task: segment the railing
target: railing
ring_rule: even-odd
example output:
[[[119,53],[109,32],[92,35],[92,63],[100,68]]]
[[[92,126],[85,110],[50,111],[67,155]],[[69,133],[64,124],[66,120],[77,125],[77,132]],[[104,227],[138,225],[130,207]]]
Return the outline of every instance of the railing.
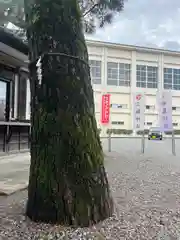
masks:
[[[101,143],[104,151],[109,152],[118,152],[123,154],[124,152],[129,153],[127,152],[132,152],[140,154],[149,154],[153,153],[156,154],[161,154],[165,153],[169,154],[170,153],[176,156],[180,155],[180,149],[176,147],[180,142],[180,137],[172,135],[173,136],[164,136],[162,140],[163,141],[153,140],[148,140],[148,136],[144,135],[140,136],[114,136],[110,134],[109,135],[105,137],[101,137]]]
[[[7,153],[17,151],[24,151],[29,150],[30,146],[30,137],[29,139],[30,133],[30,123],[20,122],[0,122],[0,153]]]

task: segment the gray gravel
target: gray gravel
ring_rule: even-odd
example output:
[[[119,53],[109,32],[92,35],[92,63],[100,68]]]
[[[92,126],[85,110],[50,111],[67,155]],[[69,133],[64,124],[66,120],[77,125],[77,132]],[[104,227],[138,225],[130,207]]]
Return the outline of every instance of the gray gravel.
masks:
[[[87,239],[94,239],[99,240],[103,239],[116,240],[134,240],[139,239],[143,240],[157,239],[176,240],[180,239],[180,159],[173,157],[170,153],[162,154],[154,152],[148,152],[144,155],[139,154],[137,147],[137,151],[127,150],[119,151],[119,153],[114,152],[110,153],[106,153],[105,163],[115,203],[115,213],[112,217],[92,228],[80,229],[66,229],[61,226],[52,226],[44,224],[37,224],[30,222],[23,214],[27,195],[26,191],[7,198],[0,198],[0,236],[4,239],[20,239],[72,239],[76,240]],[[162,146],[158,148],[163,148]]]

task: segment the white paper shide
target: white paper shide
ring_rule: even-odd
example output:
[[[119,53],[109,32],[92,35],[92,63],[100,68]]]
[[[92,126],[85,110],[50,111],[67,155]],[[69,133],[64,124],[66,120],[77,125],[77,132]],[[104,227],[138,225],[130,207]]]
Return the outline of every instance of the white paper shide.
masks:
[[[134,108],[133,113],[133,129],[136,130],[144,130],[145,113],[145,97],[144,93],[134,93],[133,96],[133,110]]]
[[[42,60],[40,56],[39,58],[36,65],[37,69],[37,76],[39,81],[39,85],[43,84],[42,83],[42,70],[41,66],[42,66],[41,60]]]

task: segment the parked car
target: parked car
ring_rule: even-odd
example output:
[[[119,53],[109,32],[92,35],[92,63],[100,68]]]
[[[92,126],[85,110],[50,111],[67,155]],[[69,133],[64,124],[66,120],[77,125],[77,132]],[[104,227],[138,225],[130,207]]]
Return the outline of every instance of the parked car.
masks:
[[[163,136],[162,131],[161,132],[160,128],[150,128],[149,131],[148,136],[148,140],[155,139],[153,140],[159,139],[157,140],[162,140]]]

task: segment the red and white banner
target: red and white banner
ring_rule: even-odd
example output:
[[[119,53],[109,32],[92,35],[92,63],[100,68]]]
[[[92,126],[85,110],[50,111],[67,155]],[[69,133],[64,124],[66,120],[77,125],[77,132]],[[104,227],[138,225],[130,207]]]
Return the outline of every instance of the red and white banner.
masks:
[[[106,124],[110,123],[109,122],[110,116],[110,94],[106,94],[102,95],[102,103],[101,118],[101,123]]]

